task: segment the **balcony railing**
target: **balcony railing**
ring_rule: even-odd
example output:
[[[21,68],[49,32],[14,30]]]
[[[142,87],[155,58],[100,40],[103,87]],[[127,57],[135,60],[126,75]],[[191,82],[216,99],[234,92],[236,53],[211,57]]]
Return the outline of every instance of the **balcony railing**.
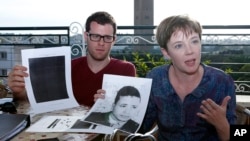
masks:
[[[202,50],[202,61],[207,63],[212,66],[217,67],[225,71],[233,77],[235,81],[236,90],[237,94],[246,94],[250,95],[250,25],[227,25],[223,26],[211,25],[209,26],[203,26],[202,43],[203,43]],[[7,77],[7,72],[16,64],[21,63],[20,50],[23,48],[39,48],[44,47],[67,46],[71,46],[72,50],[72,58],[78,57],[86,54],[85,46],[83,38],[83,26],[75,21],[70,26],[62,27],[0,27],[0,51],[1,55],[0,62],[0,75],[2,78]],[[146,53],[149,53],[156,56],[161,56],[160,50],[155,38],[155,34],[156,26],[118,26],[116,43],[112,50],[111,55],[116,57],[119,56],[129,56],[131,57],[133,52],[137,52],[142,55]],[[146,63],[152,63],[148,60],[145,60]],[[8,54],[5,56],[5,51]],[[128,60],[133,62],[133,59]]]

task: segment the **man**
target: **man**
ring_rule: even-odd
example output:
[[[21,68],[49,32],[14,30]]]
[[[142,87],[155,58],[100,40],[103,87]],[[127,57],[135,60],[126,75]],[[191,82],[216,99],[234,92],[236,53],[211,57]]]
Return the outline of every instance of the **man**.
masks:
[[[96,12],[89,16],[86,22],[85,27],[84,37],[87,45],[87,53],[86,57],[82,57],[72,60],[72,86],[74,95],[79,104],[87,106],[92,106],[94,103],[94,95],[99,88],[100,90],[102,86],[103,74],[113,74],[129,76],[135,76],[136,74],[135,66],[131,63],[115,59],[110,57],[110,53],[111,49],[115,42],[116,38],[116,31],[117,27],[114,19],[109,13],[100,11],[102,12]],[[21,100],[27,100],[27,98],[24,81],[24,77],[28,76],[26,67],[16,65],[8,75],[8,85],[13,92],[14,99]]]
[[[140,104],[141,100],[141,97],[139,92],[138,89],[132,86],[124,86],[118,91],[111,109],[109,112],[94,112],[90,113],[90,115],[85,118],[85,121],[92,122],[112,127],[115,129],[120,129],[125,131],[128,132],[134,133],[137,129],[139,127],[139,123],[131,119],[134,116],[138,113],[138,108]]]

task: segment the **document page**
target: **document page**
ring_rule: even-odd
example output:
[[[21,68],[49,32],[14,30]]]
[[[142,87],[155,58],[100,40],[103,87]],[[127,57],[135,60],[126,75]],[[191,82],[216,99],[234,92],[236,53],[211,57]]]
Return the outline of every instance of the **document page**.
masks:
[[[64,47],[38,48],[36,49],[26,49],[21,51],[22,57],[22,65],[27,67],[27,72],[29,76],[25,78],[25,85],[27,92],[28,98],[32,109],[31,113],[35,114],[47,112],[75,107],[79,106],[73,94],[71,79],[71,49],[68,45]]]
[[[76,132],[95,133],[103,133],[104,131],[108,133],[112,133],[113,131],[113,129],[105,126],[98,126],[95,124],[93,124],[82,121],[83,116],[44,116],[44,117],[29,127],[26,131],[27,132]]]

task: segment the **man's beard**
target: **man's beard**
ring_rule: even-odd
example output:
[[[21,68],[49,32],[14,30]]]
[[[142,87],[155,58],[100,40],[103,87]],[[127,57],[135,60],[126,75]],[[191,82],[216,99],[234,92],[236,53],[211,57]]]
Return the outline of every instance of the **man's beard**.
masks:
[[[91,57],[92,59],[97,61],[101,61],[105,60],[108,56],[108,54],[106,54],[101,57],[97,57],[91,53],[89,51],[88,53]]]

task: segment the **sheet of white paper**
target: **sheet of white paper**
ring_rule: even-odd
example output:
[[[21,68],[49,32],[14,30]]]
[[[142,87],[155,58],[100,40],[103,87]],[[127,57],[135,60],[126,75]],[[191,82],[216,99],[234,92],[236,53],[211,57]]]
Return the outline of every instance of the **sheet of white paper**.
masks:
[[[32,125],[27,129],[26,128],[26,132],[77,132],[96,133],[102,133],[104,129],[107,133],[112,133],[113,131],[113,129],[108,127],[93,124],[82,121],[83,116],[46,116],[44,117]]]
[[[32,109],[31,114],[35,114],[47,112],[75,107],[79,106],[73,94],[71,79],[71,49],[68,45],[64,47],[52,47],[48,48],[26,49],[21,51],[22,57],[22,65],[27,67],[27,72],[29,76],[25,78],[25,85],[27,92],[28,98]]]
[[[108,116],[107,115],[103,115],[103,113],[107,113],[113,110],[113,104],[118,91],[123,87],[126,86],[132,86],[136,88],[139,92],[141,98],[140,99],[139,105],[134,111],[134,107],[129,110],[120,108],[120,111],[124,110],[123,113],[118,113],[119,117],[124,119],[123,120],[127,119],[126,123],[129,127],[129,129],[127,129],[123,125],[119,127],[112,127],[114,131],[114,129],[118,129],[127,132],[136,132],[139,128],[140,127],[145,114],[148,103],[150,93],[151,89],[152,79],[146,78],[133,77],[116,75],[105,74],[103,78],[103,82],[102,87],[106,92],[105,95],[105,99],[101,99],[97,100],[93,107],[90,110],[84,118],[84,121],[108,127],[110,127],[113,125],[107,125],[107,118],[103,118]],[[123,103],[119,106],[117,107],[125,107],[125,105],[127,105],[134,106],[138,104],[134,104],[129,101],[127,103]],[[136,124],[133,123],[137,122],[138,126],[132,126]],[[107,131],[103,131],[104,134],[107,134]],[[130,120],[128,118],[126,117],[130,117]],[[131,121],[132,120],[136,122],[132,122]],[[94,116],[95,114],[95,118],[93,118]],[[97,122],[97,120],[99,121],[101,122]]]
[[[0,98],[0,104],[3,104],[7,102],[12,102],[13,100],[13,98]]]

